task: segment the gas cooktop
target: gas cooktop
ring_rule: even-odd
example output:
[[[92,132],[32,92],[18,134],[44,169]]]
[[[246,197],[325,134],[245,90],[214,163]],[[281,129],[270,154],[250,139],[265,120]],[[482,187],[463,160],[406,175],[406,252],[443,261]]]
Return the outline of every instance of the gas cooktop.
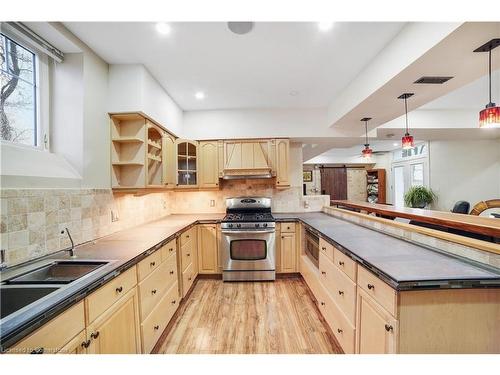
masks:
[[[233,212],[231,213],[227,213],[225,217],[223,218],[222,222],[274,222],[275,220],[271,213],[265,212],[267,213],[237,213]]]

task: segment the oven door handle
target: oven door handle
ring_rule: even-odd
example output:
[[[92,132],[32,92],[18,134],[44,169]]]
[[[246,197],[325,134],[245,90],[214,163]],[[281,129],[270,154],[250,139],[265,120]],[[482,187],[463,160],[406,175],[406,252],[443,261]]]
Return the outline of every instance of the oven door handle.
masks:
[[[275,231],[274,229],[270,230],[272,229],[268,230],[222,230],[221,233],[226,234],[264,234],[275,233]]]

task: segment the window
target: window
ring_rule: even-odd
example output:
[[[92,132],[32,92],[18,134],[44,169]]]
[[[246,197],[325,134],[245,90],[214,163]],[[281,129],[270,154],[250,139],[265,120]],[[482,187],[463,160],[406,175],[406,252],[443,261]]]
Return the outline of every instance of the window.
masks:
[[[34,146],[38,144],[37,135],[38,114],[37,107],[37,58],[36,54],[26,48],[15,42],[4,34],[0,34],[0,57],[1,81],[0,90],[0,114],[1,126],[0,131],[2,140]]]

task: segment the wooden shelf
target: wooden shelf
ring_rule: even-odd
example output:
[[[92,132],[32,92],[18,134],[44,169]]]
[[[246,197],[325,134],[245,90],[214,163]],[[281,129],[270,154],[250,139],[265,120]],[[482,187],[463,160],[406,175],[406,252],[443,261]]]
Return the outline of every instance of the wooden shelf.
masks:
[[[148,145],[159,150],[161,150],[162,149],[161,144],[157,144],[157,143],[150,140],[148,140]]]
[[[151,160],[158,162],[161,162],[162,160],[160,156],[150,155],[148,155],[148,159]]]
[[[112,162],[112,165],[115,166],[144,166],[144,163],[136,162],[129,162],[123,161],[119,161],[117,162]]]
[[[113,142],[124,143],[143,143],[144,141],[143,139],[136,137],[121,137],[119,138],[113,138],[112,140]]]

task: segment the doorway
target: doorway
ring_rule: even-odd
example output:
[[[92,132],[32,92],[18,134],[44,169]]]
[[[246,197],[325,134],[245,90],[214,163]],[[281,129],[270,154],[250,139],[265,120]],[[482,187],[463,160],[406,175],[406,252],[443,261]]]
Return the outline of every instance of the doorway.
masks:
[[[324,167],[320,167],[321,183],[321,191],[323,195],[329,195],[331,200],[343,200],[347,199],[347,170],[345,166],[339,167]]]

